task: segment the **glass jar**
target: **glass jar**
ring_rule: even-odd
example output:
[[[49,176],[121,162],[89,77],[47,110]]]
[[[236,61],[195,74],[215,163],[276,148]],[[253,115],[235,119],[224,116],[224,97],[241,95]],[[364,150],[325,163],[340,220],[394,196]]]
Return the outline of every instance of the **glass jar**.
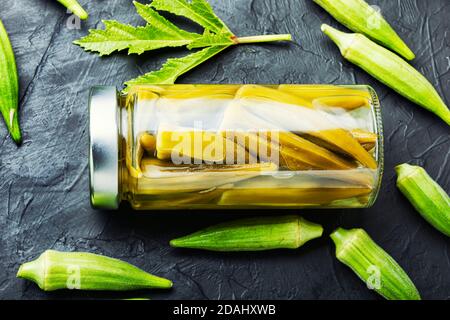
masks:
[[[120,93],[113,87],[93,87],[90,96],[90,171],[91,203],[96,208],[116,209],[121,201],[128,201],[133,208],[150,210],[173,209],[283,208],[359,208],[372,206],[377,196],[383,169],[383,140],[379,101],[373,89],[367,86],[304,85],[153,85],[130,87],[127,93]]]

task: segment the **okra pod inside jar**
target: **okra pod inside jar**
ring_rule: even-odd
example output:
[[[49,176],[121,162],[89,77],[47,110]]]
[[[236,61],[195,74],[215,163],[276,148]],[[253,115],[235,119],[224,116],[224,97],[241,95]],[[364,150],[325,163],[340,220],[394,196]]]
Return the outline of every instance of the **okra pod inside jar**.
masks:
[[[367,86],[297,85],[153,85],[131,87],[126,94],[120,93],[113,87],[93,87],[90,96],[90,181],[92,205],[96,208],[115,209],[123,201],[127,201],[136,209],[152,210],[175,209],[282,208],[360,208],[372,206],[377,196],[383,169],[383,149],[382,126],[379,103],[375,91]]]

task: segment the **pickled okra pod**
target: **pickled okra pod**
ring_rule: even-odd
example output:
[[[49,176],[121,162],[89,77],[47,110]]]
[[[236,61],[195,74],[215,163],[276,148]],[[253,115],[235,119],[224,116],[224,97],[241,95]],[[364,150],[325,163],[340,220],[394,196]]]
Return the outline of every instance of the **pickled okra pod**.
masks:
[[[317,169],[321,170],[332,169],[340,170],[353,168],[357,165],[338,155],[291,132],[279,129],[275,132],[265,131],[248,130],[244,132],[227,132],[225,128],[238,126],[243,128],[247,124],[252,124],[253,127],[266,128],[274,127],[273,125],[245,111],[237,105],[233,105],[225,111],[222,122],[221,131],[226,132],[227,139],[234,141],[246,150],[252,155],[262,161],[271,161],[272,155],[278,155],[278,160],[281,168],[286,168],[290,170],[304,170]]]
[[[337,30],[325,24],[323,24],[322,30],[339,48],[343,57],[358,66],[377,79],[413,102],[421,106],[437,115],[450,126],[450,111],[431,83],[419,72],[413,67],[397,55],[373,42],[361,34],[348,34]]]
[[[366,150],[370,150],[374,147],[376,143],[378,138],[377,134],[358,129],[355,129],[350,131],[352,135]]]
[[[358,276],[361,280],[365,281],[368,287],[375,291],[388,300],[420,300],[421,298],[414,284],[405,272],[391,256],[375,243],[363,229],[355,229],[347,230],[339,228],[330,235],[336,246],[336,255],[337,259],[352,269]]]
[[[438,230],[450,237],[450,197],[428,174],[424,169],[418,166],[414,166],[407,164],[403,164],[396,167],[396,171],[398,176],[397,182],[397,186],[400,190],[407,198],[422,217]]]
[[[147,165],[147,160],[142,161],[143,177],[138,183],[138,187],[142,189],[142,193],[148,195],[163,195],[190,192],[204,192],[206,195],[206,191],[226,185],[238,182],[260,176],[263,172],[273,172],[277,170],[277,166],[272,163],[263,163],[236,165],[216,166],[205,166],[201,168],[189,168],[186,170],[181,170],[164,173],[164,169],[156,168],[156,171],[152,171]]]
[[[176,192],[172,193],[168,192],[165,194],[160,194],[148,196],[149,194],[139,193],[134,200],[136,202],[134,209],[147,209],[164,210],[177,209],[181,207],[187,207],[192,209],[209,207],[212,203],[216,203],[222,195],[225,189],[234,187],[231,183],[227,185],[221,185],[220,188],[212,188],[212,189],[200,192],[188,192],[180,193]]]
[[[245,183],[242,187],[224,191],[218,204],[224,207],[245,203],[251,207],[266,206],[270,207],[273,206],[286,207],[291,206],[297,203],[301,204],[305,207],[317,207],[323,205],[328,205],[334,207],[333,202],[343,199],[356,199],[357,202],[359,197],[367,196],[373,190],[370,188],[357,187],[337,188],[327,187],[290,189],[286,190],[255,187],[254,189],[249,188]]]
[[[259,251],[284,248],[289,249],[297,249],[310,240],[320,237],[323,231],[322,226],[308,221],[298,216],[284,216],[280,217],[272,217],[241,219],[212,226],[181,238],[171,240],[170,245],[174,247],[199,249],[215,251]]]
[[[282,84],[277,87],[278,90],[302,97],[303,99],[311,101],[312,104],[314,104],[313,102],[318,99],[334,98],[339,97],[341,102],[346,103],[349,97],[352,99],[355,97],[359,98],[370,99],[371,98],[371,94],[365,90],[358,89],[354,88],[349,88],[348,86],[328,85],[296,85]],[[342,107],[339,103],[336,107]]]
[[[350,155],[367,167],[374,169],[377,165],[375,160],[353,137],[350,133],[342,129],[330,129],[334,126],[327,119],[317,112],[309,112],[306,110],[300,114],[305,117],[308,122],[313,126],[328,126],[328,128],[323,130],[307,130],[309,134],[323,140]],[[268,114],[266,119],[271,118],[280,125],[290,120],[296,119],[298,117],[291,117],[290,112],[293,111],[289,106],[298,106],[298,108],[305,108],[309,109],[314,108],[304,99],[281,91],[266,87],[257,85],[245,85],[237,92],[236,96],[241,99],[245,98],[281,103],[279,107],[287,110],[283,113],[277,113],[272,111]],[[262,103],[258,109],[258,105],[254,107],[255,111],[260,115],[265,114],[266,109]]]
[[[238,153],[244,154],[246,163],[254,163],[257,161],[238,144],[228,140],[220,133],[205,131],[193,130],[189,128],[184,128],[162,125],[159,126],[156,141],[156,151],[158,159],[167,160],[173,159],[174,155],[178,155],[181,161],[189,162],[189,159],[195,159],[201,162],[213,163],[222,162],[229,162],[227,157],[235,159]]]
[[[53,250],[48,250],[43,253],[35,260],[22,264],[18,270],[17,277],[29,280],[35,282],[43,291],[52,291],[60,289],[101,290],[121,291],[142,289],[159,288],[163,288],[167,289],[172,287],[172,281],[152,275],[130,264],[120,260],[96,254],[80,252],[61,252]]]
[[[380,12],[363,0],[312,0],[323,8],[337,20],[352,31],[363,34],[382,45],[398,53],[408,60],[413,60],[416,56],[398,35],[384,18]]]
[[[366,150],[370,152],[375,146],[377,142],[378,138],[377,134],[358,129],[350,130],[350,133],[357,142]],[[315,144],[324,148],[332,151],[339,155],[347,155],[342,150],[331,144],[313,135],[306,134],[302,136]]]
[[[280,165],[291,170],[306,170],[310,169],[327,170],[340,170],[354,168],[356,164],[310,141],[292,133],[286,132],[279,132],[276,138],[272,136],[270,140],[266,139],[260,139],[262,133],[257,134],[251,133],[233,134],[239,137],[238,142],[244,141],[241,145],[251,154],[260,158],[265,161],[270,161],[270,157],[262,158],[261,155],[255,147],[250,147],[253,145],[267,150],[267,154],[271,154],[278,153],[280,157]],[[269,134],[265,134],[265,137],[269,137]]]
[[[328,97],[324,97],[316,99],[312,102],[314,106],[326,106],[337,107],[347,109],[354,109],[366,106],[367,104],[367,98],[360,96],[346,96],[342,97],[338,96],[332,96]]]

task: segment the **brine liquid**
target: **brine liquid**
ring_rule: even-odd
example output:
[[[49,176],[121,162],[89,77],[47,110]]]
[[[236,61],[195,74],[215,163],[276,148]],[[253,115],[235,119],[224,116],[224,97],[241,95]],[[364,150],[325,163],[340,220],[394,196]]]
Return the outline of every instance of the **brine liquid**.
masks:
[[[262,86],[256,85],[168,85],[135,87],[125,99],[121,114],[124,170],[122,186],[124,196],[137,209],[209,208],[302,207],[330,208],[335,207],[367,207],[375,199],[382,167],[380,134],[377,124],[376,97],[365,87],[352,87],[299,85]]]

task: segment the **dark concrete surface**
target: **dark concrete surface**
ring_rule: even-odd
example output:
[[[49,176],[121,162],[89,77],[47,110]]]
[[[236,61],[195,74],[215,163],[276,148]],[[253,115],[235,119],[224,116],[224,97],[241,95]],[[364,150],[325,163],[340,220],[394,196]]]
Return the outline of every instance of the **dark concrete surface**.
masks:
[[[320,23],[327,23],[343,28],[311,0],[210,0],[216,11],[236,34],[241,36],[268,33],[292,33],[296,43],[289,44],[241,46],[229,49],[180,79],[181,83],[307,83],[368,84],[374,87],[381,98],[385,136],[385,173],[379,198],[373,208],[364,210],[302,211],[308,219],[325,224],[326,236],[294,251],[276,251],[264,253],[224,254],[170,249],[168,240],[214,223],[238,217],[233,212],[192,212],[134,213],[125,205],[117,212],[100,212],[90,209],[88,185],[88,129],[87,97],[90,86],[102,84],[120,86],[124,81],[159,67],[168,57],[184,55],[184,49],[161,50],[137,56],[117,54],[104,58],[85,52],[70,42],[86,34],[89,28],[100,27],[100,19],[113,19],[134,24],[143,23],[128,0],[80,1],[90,13],[90,20],[82,22],[80,31],[66,27],[70,14],[54,0],[1,0],[0,17],[8,30],[16,54],[20,79],[20,110],[24,144],[17,149],[2,123],[0,130],[0,299],[113,298],[145,296],[157,299],[379,299],[349,269],[336,260],[333,246],[327,235],[337,226],[362,227],[405,268],[425,299],[450,299],[450,240],[423,221],[396,188],[394,166],[402,161],[422,165],[446,190],[450,192],[450,129],[435,116],[409,102],[342,59],[335,45],[320,32]],[[34,258],[48,248],[94,252],[126,260],[150,272],[173,279],[175,287],[169,292],[151,291],[133,293],[41,292],[34,284],[14,278],[20,263]],[[429,78],[446,101],[450,103],[450,30],[449,26],[450,2],[446,0],[373,1],[369,3],[379,5],[387,19],[418,55],[413,64]],[[252,211],[243,214],[257,214],[262,212]]]

